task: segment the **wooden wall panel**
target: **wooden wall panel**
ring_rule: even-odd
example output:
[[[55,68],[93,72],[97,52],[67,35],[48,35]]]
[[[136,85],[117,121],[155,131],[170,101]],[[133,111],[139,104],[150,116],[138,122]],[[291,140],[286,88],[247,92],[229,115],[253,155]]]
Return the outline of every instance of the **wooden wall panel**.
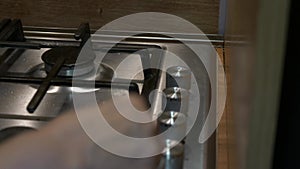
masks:
[[[227,29],[225,35],[225,48],[229,48],[230,52],[230,70],[232,89],[232,112],[228,114],[228,131],[229,157],[230,169],[268,169],[272,168],[273,148],[275,132],[276,129],[278,101],[280,97],[280,86],[283,62],[285,41],[285,34],[289,5],[289,0],[228,0]],[[240,37],[244,37],[244,43],[234,43],[235,37]],[[224,55],[228,56],[227,51]]]
[[[120,17],[130,14],[140,12],[161,12],[173,14],[179,16],[188,20],[199,27],[203,31],[206,33],[218,33],[219,0],[150,0],[128,0],[124,1],[118,0],[0,0],[0,18],[21,18],[24,24],[24,25],[45,26],[55,26],[74,27],[83,22],[90,22],[92,28],[100,28],[102,25]]]

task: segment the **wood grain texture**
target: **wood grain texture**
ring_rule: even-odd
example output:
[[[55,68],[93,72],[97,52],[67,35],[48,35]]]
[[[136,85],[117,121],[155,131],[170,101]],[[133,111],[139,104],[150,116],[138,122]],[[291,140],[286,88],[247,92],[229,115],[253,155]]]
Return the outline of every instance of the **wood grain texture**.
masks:
[[[278,101],[280,96],[280,90],[281,71],[283,62],[285,41],[285,32],[287,20],[289,1],[276,0],[271,3],[267,0],[228,0],[227,27],[225,35],[225,45],[230,48],[231,55],[232,95],[233,112],[229,122],[229,138],[230,152],[229,160],[231,169],[262,169],[271,168],[273,153],[274,136],[276,129]],[[246,45],[236,45],[232,44],[232,37],[243,36]]]
[[[217,51],[220,58],[223,63],[224,69],[226,75],[227,93],[227,97],[226,102],[225,109],[218,127],[217,132],[217,144],[217,169],[230,169],[231,167],[231,163],[229,158],[230,148],[229,126],[228,126],[231,120],[232,116],[232,111],[231,90],[231,84],[230,69],[229,62],[230,58],[229,51],[228,49],[221,48],[217,48]]]
[[[109,22],[120,17],[139,12],[162,12],[176,15],[188,20],[197,26],[206,33],[218,33],[219,0],[191,0],[187,1],[183,0],[153,0],[149,1],[143,0],[129,0],[125,1],[117,0],[53,0],[0,0],[0,18],[21,18],[24,24],[24,25],[39,26],[54,26],[75,27],[82,22],[90,22],[92,28],[96,29]]]
[[[226,110],[226,140],[227,146],[226,144],[227,152],[226,150],[227,168],[230,169],[236,169],[237,167],[236,165],[237,161],[236,154],[236,150],[234,130],[234,120],[235,120],[233,112],[232,91],[233,93],[232,82],[232,77],[231,58],[231,53],[230,48],[224,47],[224,53],[226,73],[227,85],[227,91]]]

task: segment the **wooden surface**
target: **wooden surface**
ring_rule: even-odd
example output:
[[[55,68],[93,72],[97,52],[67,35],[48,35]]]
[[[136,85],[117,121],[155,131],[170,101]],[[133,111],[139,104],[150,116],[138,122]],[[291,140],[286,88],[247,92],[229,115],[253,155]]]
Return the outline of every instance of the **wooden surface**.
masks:
[[[103,25],[113,20],[126,15],[141,12],[162,12],[176,15],[188,20],[200,28],[204,33],[218,33],[218,27],[219,5],[219,0],[191,0],[187,1],[183,0],[153,0],[149,1],[143,0],[128,0],[126,1],[116,0],[43,0],[0,0],[0,18],[21,18],[24,24],[24,25],[39,26],[52,26],[77,27],[82,22],[90,22],[92,28],[99,28]]]
[[[228,127],[230,120],[232,112],[231,105],[231,93],[230,95],[231,90],[231,86],[229,60],[229,51],[226,49],[221,48],[217,48],[217,51],[222,62],[223,62],[224,70],[226,75],[227,89],[227,96],[225,109],[218,127],[217,132],[217,169],[230,169],[231,163],[230,164],[229,153],[230,146],[229,133],[229,127]]]
[[[267,169],[272,168],[273,152],[278,110],[278,101],[280,97],[280,87],[284,53],[285,39],[285,30],[287,27],[287,20],[289,5],[289,0],[228,0],[227,27],[225,35],[225,45],[229,47],[232,52],[230,56],[231,60],[232,89],[233,118],[228,118],[229,122],[227,121],[228,126],[230,126],[228,137],[230,147],[229,151],[232,152],[229,157],[230,169]],[[242,37],[244,41],[243,45],[239,45],[232,43],[233,37]],[[233,161],[236,166],[230,167]]]

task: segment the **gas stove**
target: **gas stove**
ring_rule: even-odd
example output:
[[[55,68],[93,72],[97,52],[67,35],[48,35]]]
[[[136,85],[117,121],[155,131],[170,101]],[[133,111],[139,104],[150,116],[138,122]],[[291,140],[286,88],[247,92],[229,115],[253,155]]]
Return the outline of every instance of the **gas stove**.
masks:
[[[159,33],[147,32],[140,33],[136,36],[124,39],[123,41],[118,43],[106,53],[104,58],[100,66],[96,66],[94,54],[89,54],[87,59],[81,62],[75,62],[82,48],[95,31],[90,29],[88,23],[83,23],[77,28],[59,28],[23,26],[20,20],[3,19],[0,23],[0,133],[0,142],[12,136],[25,130],[36,130],[54,118],[63,113],[73,109],[72,93],[80,93],[95,92],[96,98],[100,102],[110,98],[111,88],[122,90],[130,90],[142,95],[149,96],[150,92],[156,89],[161,90],[165,87],[166,76],[160,71],[153,69],[149,69],[139,72],[144,67],[148,64],[163,64],[162,56],[156,57],[150,57],[157,54],[148,49],[156,49],[167,50],[175,53],[187,62],[194,62],[186,57],[195,55],[191,50],[179,41],[165,36],[159,36]],[[189,169],[208,169],[215,168],[216,156],[216,142],[215,135],[211,136],[207,142],[202,144],[198,143],[198,136],[207,114],[210,103],[210,86],[208,77],[204,68],[200,66],[196,78],[199,83],[200,98],[201,100],[197,121],[190,133],[186,136],[184,156],[184,168]],[[115,37],[122,37],[126,31],[106,31],[104,36],[98,34],[97,43],[106,44],[114,42]],[[204,40],[200,40],[202,35],[190,37],[187,35],[182,35],[184,39],[196,43],[208,43]],[[128,58],[128,54],[130,59],[128,66],[118,67],[119,63],[125,58]],[[72,81],[73,76],[78,76],[81,80],[76,83],[76,87]],[[213,44],[217,46],[222,45],[222,41],[212,40]],[[112,79],[117,70],[118,78],[112,82]],[[130,81],[129,88],[125,82],[130,77]],[[86,88],[91,84],[95,85],[94,89]],[[219,38],[211,34],[211,38],[217,39]],[[132,74],[136,74],[132,80],[131,76]],[[143,49],[143,52],[136,52]],[[77,70],[73,71],[76,65]]]

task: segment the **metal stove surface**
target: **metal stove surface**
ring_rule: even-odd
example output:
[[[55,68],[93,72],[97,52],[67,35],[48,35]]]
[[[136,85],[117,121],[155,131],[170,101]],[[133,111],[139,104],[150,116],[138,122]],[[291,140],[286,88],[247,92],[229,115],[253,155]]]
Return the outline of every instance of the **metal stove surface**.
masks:
[[[36,130],[46,124],[46,122],[34,120],[16,119],[0,119],[0,140],[0,144],[8,139],[9,139],[14,136],[21,133],[32,130]]]
[[[36,110],[33,114],[29,114],[26,108],[37,89],[34,85],[25,84],[7,83],[0,82],[0,131],[13,127],[21,127],[37,129],[41,126],[45,124],[44,120],[52,119],[53,118],[60,114],[70,110],[73,106],[72,101],[72,91],[75,88],[65,87],[51,87]],[[200,73],[195,76],[199,87],[201,102],[196,124],[188,135],[186,141],[184,168],[187,169],[211,169],[215,168],[216,156],[216,138],[214,134],[207,142],[202,144],[198,143],[198,137],[207,115],[210,104],[210,85],[207,73],[203,66],[198,66],[196,71]],[[30,72],[38,66],[43,64],[41,57],[42,53],[49,49],[36,50],[32,49],[25,50],[11,67],[8,72],[21,73]],[[184,45],[176,42],[160,42],[160,40],[153,42],[137,40],[129,43],[144,44],[159,46],[165,48],[179,56],[189,64],[193,65],[195,63],[194,59],[194,53]],[[141,70],[142,65],[139,54],[135,54],[130,58],[132,59],[129,65],[120,70],[120,77],[125,79],[130,74],[135,74],[137,70]],[[110,57],[107,57],[104,61],[107,66],[113,69],[115,69],[119,62],[126,56],[121,53],[112,53]],[[96,91],[96,98],[100,101],[106,99],[107,95],[110,91],[109,89],[102,88]],[[164,78],[163,75],[158,88],[162,90],[164,87]],[[141,71],[136,77],[138,81],[143,79],[143,75]],[[0,54],[4,54],[9,48],[0,48]],[[85,89],[79,90],[77,87],[78,92],[87,92]],[[106,75],[102,74],[104,78]]]
[[[6,83],[0,83],[0,87],[1,91],[0,96],[0,117],[17,118],[34,119],[47,120],[53,118],[62,113],[68,111],[73,108],[72,96],[72,92],[82,93],[95,91],[78,87],[73,87],[51,86],[35,112],[31,114],[26,110],[26,107],[37,90],[38,85],[30,84]],[[25,50],[17,49],[22,51],[19,57],[10,68],[8,72],[24,74],[34,77],[45,77],[46,73],[43,68],[44,64],[41,58],[42,53],[50,49],[40,49],[42,50],[28,49]],[[116,65],[127,55],[119,53],[113,53],[106,56],[104,60],[105,65],[99,68],[96,80],[110,80],[113,75],[113,71],[110,69],[114,69],[118,66]],[[119,68],[118,77],[126,79],[130,74],[135,73],[139,70],[141,70],[141,62],[137,54],[132,54],[129,59],[132,64],[131,66]],[[105,88],[96,90],[96,97],[99,102],[108,98],[109,89]],[[141,71],[135,78],[137,80],[143,80],[143,75]],[[83,76],[84,79],[93,79],[95,78],[88,75]],[[0,49],[0,54],[1,54],[10,49],[4,49]],[[89,73],[93,74],[94,72]]]

